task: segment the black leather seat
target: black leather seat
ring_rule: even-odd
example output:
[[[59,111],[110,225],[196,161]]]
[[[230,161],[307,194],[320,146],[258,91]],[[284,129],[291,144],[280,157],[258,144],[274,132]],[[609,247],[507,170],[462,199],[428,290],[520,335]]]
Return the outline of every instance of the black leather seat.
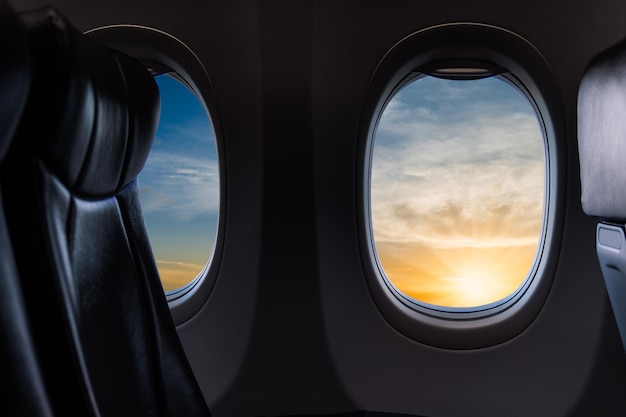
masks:
[[[578,136],[583,210],[587,215],[595,217],[599,220],[596,231],[596,250],[611,304],[625,349],[626,347],[626,235],[624,227],[626,223],[626,40],[594,57],[584,73],[578,93]]]
[[[19,274],[24,282],[24,293],[46,384],[55,415],[62,416],[142,417],[147,416],[209,417],[209,411],[187,360],[169,312],[145,229],[138,197],[137,175],[143,166],[151,146],[159,116],[160,102],[156,83],[144,66],[130,57],[97,44],[73,28],[53,7],[20,15],[28,31],[33,63],[32,87],[24,114],[2,170],[2,183],[10,232]]]
[[[45,417],[52,415],[47,399],[31,334],[20,283],[13,257],[13,252],[8,236],[8,232],[0,197],[0,371],[0,382],[3,388],[0,397],[0,416],[20,416]],[[0,65],[0,161],[4,161],[5,154],[12,139],[26,101],[30,83],[30,59],[25,29],[10,6],[0,0],[0,51],[2,58]]]

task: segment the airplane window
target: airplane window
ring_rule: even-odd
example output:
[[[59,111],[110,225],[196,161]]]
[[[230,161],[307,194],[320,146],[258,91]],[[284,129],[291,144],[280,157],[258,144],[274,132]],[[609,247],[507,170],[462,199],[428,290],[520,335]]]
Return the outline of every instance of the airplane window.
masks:
[[[546,192],[546,151],[542,125],[534,108],[526,95],[502,75],[462,79],[449,79],[420,74],[403,85],[391,98],[382,112],[375,134],[372,153],[370,205],[373,237],[379,264],[388,280],[403,296],[428,306],[451,308],[473,308],[501,301],[515,293],[532,274],[542,238]]]
[[[161,116],[153,145],[146,163],[139,176],[140,195],[146,226],[157,264],[164,290],[168,292],[183,288],[200,275],[212,253],[216,237],[219,202],[219,176],[215,137],[212,124],[207,112],[193,92],[177,79],[167,74],[155,76],[160,91],[161,99]]]

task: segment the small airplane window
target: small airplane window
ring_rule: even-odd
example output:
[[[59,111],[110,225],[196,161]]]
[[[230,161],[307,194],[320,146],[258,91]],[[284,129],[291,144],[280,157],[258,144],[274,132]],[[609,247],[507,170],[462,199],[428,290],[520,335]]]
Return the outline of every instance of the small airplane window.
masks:
[[[155,139],[147,161],[139,176],[140,195],[145,222],[164,290],[170,292],[183,288],[194,280],[204,269],[212,253],[216,237],[219,202],[219,175],[215,136],[212,124],[207,112],[194,93],[176,78],[167,74],[155,76],[160,91],[161,99],[161,115]]]
[[[372,154],[370,203],[373,238],[378,261],[384,275],[396,290],[410,300],[430,306],[449,308],[473,308],[499,302],[516,293],[533,273],[535,262],[542,238],[546,192],[546,153],[543,126],[528,97],[502,75],[479,77],[472,79],[434,77],[422,73],[408,81],[391,98],[382,113],[375,133]]]

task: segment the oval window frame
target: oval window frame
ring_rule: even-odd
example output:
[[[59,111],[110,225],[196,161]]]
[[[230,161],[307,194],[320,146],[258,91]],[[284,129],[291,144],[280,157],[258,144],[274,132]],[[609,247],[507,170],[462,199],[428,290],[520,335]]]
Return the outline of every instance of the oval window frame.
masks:
[[[362,110],[359,138],[357,200],[357,212],[361,257],[367,283],[375,303],[388,322],[399,331],[414,340],[433,346],[454,349],[470,349],[486,347],[506,341],[523,331],[538,314],[550,289],[557,263],[563,224],[565,188],[560,186],[558,180],[565,181],[566,158],[564,118],[560,95],[549,66],[539,51],[528,41],[515,33],[499,27],[477,23],[450,23],[431,27],[410,34],[394,45],[379,62],[371,78]],[[394,94],[419,72],[431,71],[442,63],[453,63],[458,66],[481,61],[496,68],[504,68],[511,78],[507,77],[533,104],[544,130],[546,173],[543,228],[541,241],[534,264],[534,272],[516,292],[502,300],[489,305],[469,308],[449,308],[428,305],[411,299],[398,291],[385,275],[378,259],[373,234],[370,202],[372,154],[375,133],[379,118]]]
[[[151,27],[126,24],[115,24],[89,29],[85,34],[102,44],[122,52],[139,60],[156,75],[166,73],[174,77],[194,93],[207,112],[215,135],[219,176],[219,207],[215,240],[212,253],[207,257],[207,262],[199,274],[187,284],[182,287],[165,293],[175,325],[180,325],[195,315],[205,303],[214,286],[220,266],[221,254],[223,250],[226,206],[226,176],[222,126],[214,88],[206,69],[195,53],[181,40],[163,31]]]

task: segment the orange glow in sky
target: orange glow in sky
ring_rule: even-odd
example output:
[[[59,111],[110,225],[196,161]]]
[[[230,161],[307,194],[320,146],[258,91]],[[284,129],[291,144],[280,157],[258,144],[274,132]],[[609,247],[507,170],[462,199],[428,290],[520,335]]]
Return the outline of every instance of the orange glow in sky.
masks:
[[[531,267],[535,257],[536,245],[504,248],[457,248],[443,250],[408,244],[381,244],[377,247],[380,261],[388,278],[399,291],[412,298],[430,304],[449,307],[470,307],[488,304],[506,297],[515,291],[523,282]]]
[[[204,265],[179,262],[170,262],[157,260],[157,266],[160,274],[163,287],[165,291],[171,291],[182,287],[190,282],[190,277],[196,277],[204,267]]]
[[[381,116],[374,141],[371,178],[371,205],[373,234],[378,258],[386,276],[399,291],[418,301],[442,307],[475,307],[499,301],[515,292],[531,272],[540,243],[545,193],[545,154],[544,141],[536,113],[527,100],[516,88],[498,78],[469,81],[446,80],[424,77],[407,84],[389,103]]]

